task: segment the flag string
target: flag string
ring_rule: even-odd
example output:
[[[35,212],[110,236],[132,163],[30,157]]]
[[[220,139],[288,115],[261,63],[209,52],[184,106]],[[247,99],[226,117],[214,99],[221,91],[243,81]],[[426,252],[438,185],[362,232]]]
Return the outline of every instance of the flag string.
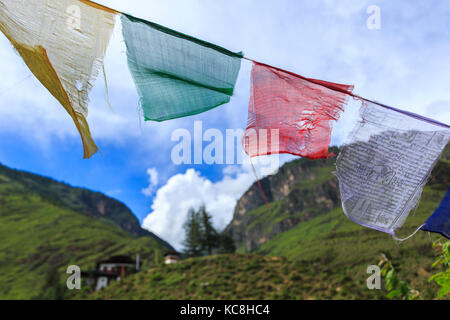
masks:
[[[90,0],[77,0],[79,1],[95,8],[103,10],[111,13],[118,14],[123,14],[125,13],[116,10],[104,5],[98,3]]]
[[[14,89],[20,85],[31,77],[32,77],[32,74],[30,74],[28,75],[14,84],[7,88],[1,90],[0,93],[0,97],[2,97],[6,95],[10,92],[10,90]]]
[[[379,106],[414,118],[427,122],[440,126],[447,128],[450,128],[450,125],[443,123],[433,119],[429,118],[410,112],[392,107],[379,102],[368,99],[360,96],[351,92],[332,86],[328,86],[324,84],[320,81],[302,76],[298,74],[276,67],[263,63],[257,61],[246,57],[243,58],[243,59],[283,72],[287,73],[291,75],[312,83],[325,87],[331,90],[337,91],[351,96],[356,99],[363,101],[369,102]]]
[[[256,179],[261,193],[264,200],[266,204],[270,211],[272,209],[269,201],[268,200],[262,187],[262,185],[258,176],[255,168],[252,161],[252,157],[249,157],[251,166],[252,166],[253,172]]]
[[[443,123],[433,119],[429,118],[410,112],[392,107],[379,102],[364,98],[358,95],[339,88],[328,86],[321,82],[317,80],[305,77],[294,73],[274,66],[259,62],[246,56],[242,56],[242,59],[268,67],[287,73],[300,78],[307,81],[327,88],[331,90],[337,91],[351,96],[356,99],[363,101],[369,102],[379,106],[420,120],[450,129],[450,125]],[[119,14],[123,14],[128,15],[128,14],[111,8],[93,1],[89,0],[77,0],[87,4],[101,9]]]

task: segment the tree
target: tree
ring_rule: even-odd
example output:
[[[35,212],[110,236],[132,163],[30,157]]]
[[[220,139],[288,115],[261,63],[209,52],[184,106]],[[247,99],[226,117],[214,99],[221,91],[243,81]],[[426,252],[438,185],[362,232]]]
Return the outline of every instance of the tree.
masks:
[[[224,233],[222,233],[219,238],[219,253],[224,254],[233,253],[236,251],[236,247],[234,241],[232,237]]]
[[[381,270],[381,276],[385,277],[386,283],[386,289],[390,292],[387,294],[387,298],[392,299],[412,300],[416,300],[420,299],[420,292],[411,288],[407,282],[399,279],[396,271],[390,260],[386,256],[385,254],[382,254],[381,259],[379,263]]]
[[[187,220],[184,225],[185,234],[184,247],[184,252],[186,256],[195,257],[214,254],[215,253],[234,253],[236,250],[233,239],[229,236],[223,233],[221,234],[215,229],[212,223],[212,216],[207,211],[205,205],[202,205],[196,212],[192,207],[189,211]]]
[[[202,238],[201,236],[202,247],[202,251],[210,256],[219,245],[219,237],[217,232],[212,224],[212,217],[206,210],[206,206],[202,205],[199,210],[199,213],[201,218]]]
[[[46,269],[46,276],[44,284],[39,295],[33,298],[33,300],[64,300],[67,295],[67,288],[61,283],[61,279],[60,274],[56,265],[52,265]]]
[[[195,211],[192,207],[188,213],[187,220],[184,225],[185,234],[184,247],[184,252],[186,256],[194,257],[201,256],[203,247],[202,234],[201,219],[199,211]]]
[[[416,300],[421,298],[418,291],[410,288],[407,282],[399,280],[392,264],[387,257],[383,254],[379,265],[382,269],[382,276],[384,276],[386,281],[386,289],[390,292],[386,295],[390,299]],[[433,263],[432,268],[435,268],[441,264],[443,271],[432,276],[429,280],[434,282],[440,286],[440,289],[436,296],[438,299],[446,296],[450,296],[450,241],[437,240],[433,245],[433,247],[438,255],[438,260]]]

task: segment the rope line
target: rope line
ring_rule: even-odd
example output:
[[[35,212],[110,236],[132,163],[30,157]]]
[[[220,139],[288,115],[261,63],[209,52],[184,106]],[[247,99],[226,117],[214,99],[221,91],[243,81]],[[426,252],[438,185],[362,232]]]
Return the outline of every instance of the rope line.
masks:
[[[307,78],[289,71],[285,70],[266,64],[257,61],[242,55],[241,59],[249,61],[275,69],[280,71],[285,72],[298,77],[309,82],[317,84],[332,90],[344,93],[351,96],[356,99],[368,102],[393,111],[427,122],[450,129],[450,125],[440,122],[436,120],[406,111],[391,107],[379,102],[364,98],[358,95],[348,92],[344,90],[339,90],[336,88],[331,88],[323,84],[317,82],[313,79]],[[90,4],[101,9],[108,10],[117,13],[117,14],[130,15],[124,12],[119,11],[98,3],[94,1],[86,0],[78,0],[78,1]]]
[[[2,90],[1,94],[0,92],[0,97],[2,97],[8,94],[10,90],[11,90],[18,86],[27,80],[31,77],[32,77],[32,74],[30,74],[13,85],[6,89]]]

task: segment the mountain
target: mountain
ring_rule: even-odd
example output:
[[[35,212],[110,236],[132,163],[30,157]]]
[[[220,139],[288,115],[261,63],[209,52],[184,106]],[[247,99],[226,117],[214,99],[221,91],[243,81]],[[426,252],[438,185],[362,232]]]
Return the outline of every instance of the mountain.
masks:
[[[434,288],[427,280],[432,271],[431,265],[435,258],[432,243],[439,235],[420,232],[406,242],[396,243],[390,235],[363,227],[349,220],[344,214],[338,199],[337,179],[332,173],[335,169],[335,161],[324,161],[320,162],[299,159],[285,165],[276,175],[268,177],[262,183],[265,187],[264,191],[271,197],[271,209],[262,203],[254,201],[256,193],[260,192],[257,184],[253,185],[238,202],[232,221],[225,231],[233,237],[240,252],[249,252],[270,256],[281,256],[292,260],[306,262],[314,266],[328,267],[328,280],[331,285],[334,281],[337,287],[346,288],[338,279],[348,279],[347,290],[356,290],[357,286],[364,287],[367,265],[377,264],[379,256],[383,253],[388,255],[398,268],[400,276],[409,281],[428,296]],[[450,146],[447,147],[432,173],[429,182],[424,189],[419,206],[410,215],[405,224],[397,233],[400,238],[410,235],[431,215],[443,198],[450,183]]]
[[[309,222],[321,216],[325,216],[336,211],[342,212],[337,179],[332,172],[336,170],[335,159],[321,160],[310,160],[301,158],[288,163],[281,167],[277,174],[266,177],[260,181],[263,191],[271,206],[267,206],[263,198],[259,185],[255,182],[238,201],[234,211],[233,218],[229,225],[225,228],[224,232],[232,237],[239,252],[255,252],[276,236],[292,229],[300,224],[304,226]],[[432,174],[428,186],[443,193],[450,184],[450,147],[447,147]],[[338,148],[332,148],[332,153],[339,154]]]
[[[138,220],[125,205],[102,194],[79,188],[74,188],[66,184],[33,174],[11,169],[0,165],[0,299],[34,298],[39,295],[50,272],[57,272],[60,278],[65,277],[65,269],[72,264],[79,265],[83,271],[92,267],[97,260],[114,255],[125,254],[133,256],[139,254],[144,261],[152,261],[155,253],[160,254],[164,251],[172,248],[169,244],[147,231],[141,229]]]
[[[57,206],[61,206],[97,219],[104,219],[104,221],[119,227],[123,230],[133,235],[146,236],[153,236],[155,240],[163,242],[165,245],[169,245],[148,231],[141,228],[138,220],[124,204],[103,194],[85,189],[73,187],[67,184],[45,177],[22,171],[11,169],[0,164],[0,179],[8,179],[25,186],[35,194],[40,196],[42,199]]]
[[[440,270],[431,266],[436,259],[432,244],[440,235],[420,232],[406,242],[396,243],[390,235],[363,227],[349,220],[343,213],[337,194],[337,179],[331,174],[335,169],[334,160],[313,161],[298,159],[283,166],[278,173],[262,180],[262,187],[271,204],[271,209],[266,206],[257,184],[253,185],[237,203],[233,220],[225,231],[233,237],[241,254],[220,255],[182,260],[178,264],[169,266],[153,266],[105,289],[81,298],[90,299],[335,299],[386,299],[387,292],[383,283],[382,290],[369,290],[366,285],[368,265],[377,265],[383,253],[391,260],[400,279],[408,282],[412,288],[419,290],[423,299],[432,299],[440,289],[427,279]],[[450,167],[450,148],[448,148],[434,170],[430,180],[424,190],[420,205],[410,216],[398,233],[400,237],[409,235],[431,215],[442,199],[448,186]]]
[[[266,204],[258,184],[253,184],[247,192],[239,199],[235,208],[232,221],[227,227],[224,232],[234,238],[236,246],[240,252],[251,252],[256,250],[264,243],[275,236],[292,228],[298,224],[309,220],[340,205],[338,194],[338,184],[332,173],[335,169],[334,159],[322,159],[313,161],[301,158],[283,165],[276,174],[265,178],[260,181],[262,189],[271,205],[270,209]],[[333,148],[333,153],[338,153],[338,148]]]

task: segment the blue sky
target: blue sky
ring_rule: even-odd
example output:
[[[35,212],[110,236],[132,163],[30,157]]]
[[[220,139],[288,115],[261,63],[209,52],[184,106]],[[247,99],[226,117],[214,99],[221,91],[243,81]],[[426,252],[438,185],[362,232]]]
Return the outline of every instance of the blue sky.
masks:
[[[4,36],[0,35],[0,68],[3,74],[0,80],[0,163],[11,167],[30,171],[78,186],[102,192],[126,203],[146,227],[178,246],[182,238],[182,224],[188,207],[205,203],[214,216],[216,226],[221,229],[230,221],[235,201],[255,179],[248,166],[204,165],[174,165],[171,160],[171,150],[177,143],[170,140],[173,130],[184,128],[192,131],[194,121],[202,121],[204,129],[244,129],[247,117],[250,63],[243,62],[235,93],[231,103],[197,116],[161,123],[145,122],[139,117],[138,96],[126,64],[125,50],[118,20],[105,60],[105,65],[113,111],[105,103],[103,78],[99,77],[91,93],[88,118],[93,136],[102,151],[89,160],[82,160],[82,145],[74,125],[64,110],[32,76]],[[450,3],[446,1],[357,1],[237,0],[228,1],[184,0],[123,1],[106,0],[98,2],[220,45],[234,51],[244,51],[248,57],[310,77],[355,85],[355,92],[362,96],[450,123],[450,59]],[[356,108],[351,104],[334,133],[333,140],[338,143],[351,128]],[[381,30],[369,30],[365,24],[369,16],[366,11],[369,5],[377,5],[381,10]],[[148,169],[155,174],[151,187]],[[145,194],[141,191],[146,188],[152,192]],[[282,162],[292,158],[282,156]]]

